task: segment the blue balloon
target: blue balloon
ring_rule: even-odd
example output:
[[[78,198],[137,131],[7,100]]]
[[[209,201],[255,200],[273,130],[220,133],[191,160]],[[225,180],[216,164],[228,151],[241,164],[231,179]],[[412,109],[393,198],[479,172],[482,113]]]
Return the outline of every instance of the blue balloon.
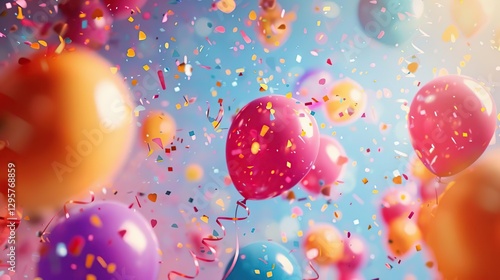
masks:
[[[401,44],[409,40],[417,31],[423,13],[424,7],[423,0],[380,0],[376,1],[370,0],[360,0],[358,8],[358,14],[361,27],[366,35],[384,44],[393,46]]]
[[[293,255],[285,247],[273,242],[255,242],[240,249],[240,253],[237,261],[227,280],[258,280],[262,279],[285,280],[302,280],[302,273],[299,265]],[[232,263],[232,258],[224,271],[228,271]]]

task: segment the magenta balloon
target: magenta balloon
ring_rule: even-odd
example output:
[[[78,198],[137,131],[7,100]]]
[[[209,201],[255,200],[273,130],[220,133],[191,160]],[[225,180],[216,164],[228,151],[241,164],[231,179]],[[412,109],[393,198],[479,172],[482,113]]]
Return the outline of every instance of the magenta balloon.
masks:
[[[409,110],[409,130],[413,147],[425,166],[434,174],[441,177],[451,176],[465,169],[477,160],[485,150],[490,142],[494,133],[496,125],[496,106],[491,96],[484,87],[475,81],[467,77],[455,75],[451,75],[436,78],[421,88],[414,98]]]
[[[400,217],[405,216],[409,216],[413,210],[414,214],[416,211],[416,206],[412,200],[411,196],[408,192],[392,188],[387,191],[382,200],[382,205],[381,211],[382,217],[386,224],[390,224],[394,220]]]
[[[341,145],[338,141],[331,137],[322,135],[320,139],[320,143],[319,152],[313,166],[301,182],[305,189],[312,194],[319,194],[323,186],[334,184],[338,178],[342,171],[343,166],[347,159],[345,152]]]
[[[158,276],[160,258],[158,251],[158,242],[150,224],[139,214],[125,205],[114,202],[98,202],[86,207],[81,211],[73,214],[67,219],[63,220],[52,229],[48,237],[50,242],[42,244],[38,266],[38,276],[44,279],[58,280],[79,279],[129,279],[156,280]]]
[[[99,1],[90,1],[87,6],[85,2],[71,1],[66,4],[61,6],[62,11],[67,15],[67,30],[65,36],[75,43],[87,46],[94,49],[99,49],[108,42],[110,35],[112,22],[112,18],[109,12],[103,4]],[[86,17],[79,17],[84,14]],[[80,5],[73,4],[78,2]]]
[[[367,258],[367,247],[364,240],[359,236],[355,235],[351,235],[350,238],[344,238],[344,257],[336,264],[340,274],[346,274],[346,275],[354,273],[362,268],[366,262]]]
[[[132,9],[136,12],[133,14],[137,14],[137,8],[142,8],[147,1],[148,0],[105,0],[103,1],[108,8],[116,19],[123,19],[127,18],[132,15]]]
[[[318,154],[320,136],[316,121],[307,108],[297,100],[278,95],[271,95],[254,100],[244,106],[234,119],[229,129],[226,147],[226,159],[231,179],[236,188],[246,199],[259,200],[272,198],[293,187],[308,173]]]

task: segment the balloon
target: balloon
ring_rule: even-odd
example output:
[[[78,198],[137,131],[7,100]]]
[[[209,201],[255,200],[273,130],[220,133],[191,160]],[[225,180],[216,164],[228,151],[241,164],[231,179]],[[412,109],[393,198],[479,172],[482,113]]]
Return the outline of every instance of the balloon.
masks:
[[[142,8],[147,1],[148,0],[104,0],[104,2],[115,18],[116,19],[125,19],[135,14],[137,14],[138,10],[136,10]],[[134,12],[136,13],[132,13],[132,10],[136,11]]]
[[[451,176],[465,169],[477,160],[485,150],[492,139],[496,126],[496,107],[490,94],[478,83],[467,77],[455,75],[437,77],[419,90],[411,104],[408,118],[411,141],[417,155],[431,172],[441,177]]]
[[[428,242],[428,235],[430,231],[429,229],[432,224],[437,208],[438,204],[437,204],[440,199],[436,200],[431,200],[423,202],[420,207],[419,214],[418,212],[417,224],[419,228],[422,235],[422,239],[426,242]]]
[[[416,251],[417,242],[421,240],[421,233],[418,227],[415,222],[407,217],[399,217],[391,222],[388,226],[388,247],[391,253],[399,257],[406,255],[412,251],[412,250]]]
[[[329,72],[321,70],[313,69],[307,71],[301,75],[299,79],[296,83],[294,90],[296,98],[304,103],[312,102],[312,104],[306,106],[311,109],[314,109],[320,106],[323,102],[324,96],[328,96],[328,93],[331,87],[333,80]],[[318,101],[314,101],[313,98],[317,100]]]
[[[466,1],[460,0],[451,0],[451,12],[452,18],[455,23],[462,33],[467,37],[471,37],[474,35],[486,25],[490,19],[490,15],[492,11],[495,11],[495,0],[470,0]]]
[[[324,186],[328,186],[335,183],[342,171],[343,166],[348,160],[342,147],[334,138],[322,135],[320,138],[320,143],[319,152],[313,166],[301,182],[305,189],[312,194],[319,194]]]
[[[382,205],[381,212],[383,220],[388,224],[400,217],[408,217],[414,209],[413,201],[412,197],[408,192],[394,188],[391,188],[384,196],[382,200]]]
[[[367,36],[387,45],[394,46],[404,43],[414,36],[417,30],[424,11],[424,4],[422,0],[408,0],[404,1],[394,0],[380,0],[376,1],[368,0],[360,0],[358,8],[358,15],[361,26]]]
[[[105,45],[109,39],[112,22],[112,18],[109,12],[103,4],[99,1],[94,1],[87,2],[70,1],[65,5],[70,5],[72,6],[59,5],[62,7],[62,11],[66,11],[68,16],[65,37],[69,38],[74,43],[88,46],[94,49],[98,49]],[[78,3],[77,8],[71,7]]]
[[[134,134],[134,125],[132,121],[132,104],[129,93],[120,75],[111,73],[110,69],[111,65],[104,59],[84,49],[78,49],[73,52],[45,56],[39,53],[29,58],[30,63],[14,67],[4,73],[0,80],[2,87],[0,95],[0,141],[0,164],[6,167],[8,162],[16,163],[17,181],[22,182],[16,185],[16,203],[24,208],[33,210],[56,206],[61,207],[65,201],[100,183],[107,183],[120,168],[127,156]],[[7,172],[1,172],[0,181],[7,181]]]
[[[348,124],[360,118],[363,114],[366,107],[367,97],[362,87],[354,81],[346,78],[334,84],[330,91],[329,98],[325,105],[326,114],[330,121],[338,125]]]
[[[294,99],[276,95],[272,95],[253,100],[241,109],[234,119],[229,129],[226,145],[226,159],[230,176],[235,187],[246,199],[259,200],[275,197],[295,186],[309,171],[318,154],[320,138],[319,131],[315,120],[306,107]]]
[[[257,38],[262,44],[264,46],[268,48],[277,48],[286,43],[292,31],[291,24],[295,21],[296,17],[295,12],[289,12],[282,16],[282,12],[283,10],[279,4],[272,0],[273,5],[264,4],[262,11],[258,18],[258,23],[256,27]],[[263,1],[267,3],[271,1]]]
[[[326,224],[322,224],[313,227],[306,235],[303,245],[307,258],[313,260],[318,264],[322,266],[328,266],[334,264],[339,261],[344,257],[344,242],[339,231],[334,226]]]
[[[236,7],[236,2],[235,4],[234,0],[219,0],[216,4],[217,9],[224,13],[226,13],[228,14],[234,11]]]
[[[170,144],[174,139],[176,131],[176,126],[175,121],[172,116],[165,112],[156,111],[149,112],[142,125],[142,129],[141,133],[142,139],[147,145],[149,149],[155,150],[159,149],[162,150]]]
[[[336,264],[340,274],[351,274],[361,269],[365,263],[367,259],[367,247],[364,240],[359,236],[355,235],[351,235],[350,238],[344,238],[344,253],[343,258]]]
[[[495,151],[459,175],[452,186],[443,194],[435,211],[434,219],[431,220],[426,237],[427,242],[436,259],[439,270],[444,278],[449,279],[497,279],[500,272],[500,267],[498,261],[500,257],[500,165],[498,161],[500,153]]]
[[[68,219],[63,220],[52,229],[48,237],[51,242],[43,243],[40,250],[40,260],[38,264],[38,276],[44,279],[58,280],[75,279],[133,279],[156,280],[158,276],[160,259],[158,251],[158,241],[151,227],[145,219],[139,214],[125,205],[120,203],[110,201],[94,203],[80,211],[70,215]]]
[[[298,262],[288,249],[275,242],[256,242],[241,248],[237,262],[226,280],[241,280],[239,279],[252,280],[267,279],[286,280],[291,279],[298,280],[302,280],[302,274]],[[226,274],[230,268],[232,263],[230,262],[226,268]]]

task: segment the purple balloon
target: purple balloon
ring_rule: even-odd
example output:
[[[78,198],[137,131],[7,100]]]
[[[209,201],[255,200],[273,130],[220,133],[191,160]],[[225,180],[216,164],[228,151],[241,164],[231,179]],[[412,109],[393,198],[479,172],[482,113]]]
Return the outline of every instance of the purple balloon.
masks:
[[[40,260],[38,266],[38,276],[45,280],[110,279],[127,279],[156,280],[158,276],[160,258],[158,252],[158,241],[151,227],[145,219],[139,214],[130,209],[125,205],[114,202],[96,202],[82,209],[79,213],[75,213],[55,226],[48,236],[49,242],[43,243],[40,252]]]

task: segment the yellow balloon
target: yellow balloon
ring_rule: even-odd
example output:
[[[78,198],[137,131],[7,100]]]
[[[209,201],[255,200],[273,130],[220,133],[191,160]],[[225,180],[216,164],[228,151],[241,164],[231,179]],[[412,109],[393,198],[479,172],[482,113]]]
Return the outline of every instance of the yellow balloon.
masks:
[[[234,0],[221,0],[216,3],[216,5],[217,9],[224,13],[230,13],[234,11],[236,7],[236,4]]]
[[[341,235],[337,229],[331,225],[324,224],[322,225],[318,225],[311,229],[307,234],[303,245],[308,259],[312,259],[321,266],[327,266],[335,263],[342,259],[344,254],[344,244]]]
[[[389,224],[388,231],[388,236],[387,238],[389,250],[396,256],[400,257],[406,255],[412,251],[416,251],[416,247],[417,243],[421,240],[421,233],[416,223],[412,220],[408,219],[408,217],[401,217],[396,219]]]
[[[488,13],[494,10],[494,0],[452,0],[451,7],[451,11],[452,17],[460,31],[467,37],[471,37],[476,34],[479,30],[487,24],[489,20],[489,16]]]
[[[444,193],[435,212],[435,217],[431,220],[426,237],[427,242],[436,259],[440,273],[447,279],[497,279],[500,273],[500,164],[498,160],[500,152],[495,152],[456,177],[455,184]]]
[[[104,59],[88,50],[78,49],[72,52],[66,51],[59,55],[38,53],[24,61],[22,65],[16,65],[6,71],[0,78],[0,154],[0,165],[5,167],[10,163],[15,164],[16,182],[16,204],[27,210],[37,210],[49,207],[62,207],[64,202],[89,189],[108,182],[124,163],[132,143],[135,128],[132,116],[133,105],[129,91],[121,76],[110,71],[111,65]],[[7,172],[0,172],[0,182],[7,181]]]
[[[258,40],[266,47],[271,48],[277,48],[283,45],[288,39],[292,31],[292,24],[295,20],[296,16],[295,12],[286,12],[283,17],[282,14],[283,10],[278,3],[274,3],[274,5],[267,8],[263,9],[260,15],[258,20],[257,31],[256,31]]]
[[[345,79],[334,84],[328,96],[329,100],[325,103],[326,114],[330,121],[336,124],[347,124],[361,117],[363,114],[366,107],[367,97],[362,87],[354,81],[350,79]]]
[[[146,118],[143,122],[141,135],[142,139],[147,145],[150,149],[154,150],[163,149],[171,143],[174,139],[176,128],[175,120],[168,113],[160,111],[153,111],[149,112]]]
[[[199,181],[203,178],[204,172],[203,168],[200,165],[196,164],[191,164],[186,167],[185,174],[186,180],[190,182],[195,182]]]

